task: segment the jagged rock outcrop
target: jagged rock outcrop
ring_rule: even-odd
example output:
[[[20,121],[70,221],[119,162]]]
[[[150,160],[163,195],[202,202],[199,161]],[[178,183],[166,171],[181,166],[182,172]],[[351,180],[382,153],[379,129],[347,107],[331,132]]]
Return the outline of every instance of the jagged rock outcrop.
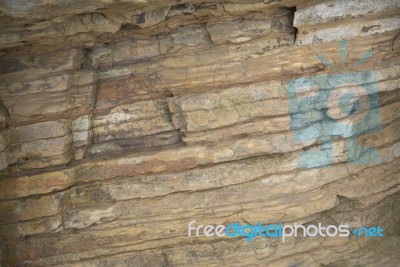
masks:
[[[397,266],[399,262],[400,206],[400,4],[398,0],[278,1],[240,0],[218,1],[57,1],[0,1],[0,227],[0,263],[5,266]],[[202,224],[257,223],[347,224],[352,228],[378,225],[384,229],[385,237],[296,237],[285,241],[258,237],[248,244],[244,238],[187,237],[189,220]],[[316,151],[332,156],[327,167],[323,160],[311,162],[313,169],[300,165],[303,154]],[[358,102],[346,102],[340,92],[358,92]],[[357,73],[341,84],[335,84],[329,77],[345,77],[349,73]],[[291,80],[304,85],[294,97],[290,90]],[[344,132],[336,131],[332,118],[348,126]],[[297,95],[309,97],[309,101],[299,105],[292,105]],[[372,164],[353,164],[370,156],[377,161]],[[350,121],[368,118],[361,130]],[[310,81],[317,77],[325,77],[318,87]],[[317,138],[329,132],[333,140]],[[305,140],[304,133],[319,135]],[[379,158],[369,150],[364,147],[375,148]],[[335,88],[343,91],[328,95]]]

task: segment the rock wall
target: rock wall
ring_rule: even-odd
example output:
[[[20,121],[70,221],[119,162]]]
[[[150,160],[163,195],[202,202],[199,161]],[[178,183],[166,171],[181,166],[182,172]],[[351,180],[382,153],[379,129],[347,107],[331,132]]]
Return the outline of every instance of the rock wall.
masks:
[[[339,0],[323,1],[168,1],[59,1],[55,3],[41,0],[16,2],[6,0],[0,2],[0,130],[0,258],[3,266],[395,266],[399,263],[400,181],[400,1]],[[379,125],[369,124],[362,131],[352,128],[346,133],[332,134],[332,140],[315,138],[298,139],[302,132],[312,136],[317,127],[328,127],[331,133],[337,126],[327,116],[346,122],[342,107],[328,106],[320,98],[294,107],[289,81],[307,81],[316,77],[345,76],[349,73],[365,73],[358,84],[343,84],[344,88],[362,86],[377,89],[359,94],[360,111],[351,120],[371,114],[378,114]],[[384,237],[290,238],[286,243],[278,239],[256,238],[248,244],[244,238],[188,237],[188,223],[192,219],[198,224],[258,223],[348,224],[352,228],[378,225],[384,229]],[[300,161],[303,154],[312,151],[330,152],[329,164],[312,157],[303,167]],[[373,164],[353,164],[370,153],[360,146],[376,148],[380,158]],[[320,90],[329,92],[334,85],[317,88],[305,86],[300,93],[312,98]]]

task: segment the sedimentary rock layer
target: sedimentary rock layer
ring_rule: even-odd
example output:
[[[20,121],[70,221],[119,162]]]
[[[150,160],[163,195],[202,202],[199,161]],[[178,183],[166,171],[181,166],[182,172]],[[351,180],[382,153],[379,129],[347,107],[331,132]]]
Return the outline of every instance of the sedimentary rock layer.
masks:
[[[0,4],[0,82],[0,263],[6,266],[395,266],[399,263],[400,139],[400,1],[293,1],[169,1],[62,1],[58,3],[36,0],[23,4],[7,0]],[[244,238],[187,237],[187,225],[193,219],[198,224],[260,223],[348,224],[351,228],[377,226],[384,228],[385,237],[289,238],[287,242],[259,237],[247,244]],[[354,107],[355,102],[333,105],[343,100],[339,92],[357,92],[359,110],[350,119],[342,113]],[[304,154],[332,155],[329,162],[314,160],[310,169],[300,163]],[[365,120],[361,129],[353,124],[354,120]],[[303,84],[293,95],[291,84]],[[367,158],[377,159],[373,164],[360,164]],[[302,97],[307,100],[303,104],[292,105]],[[346,131],[340,131],[337,125],[346,125]]]

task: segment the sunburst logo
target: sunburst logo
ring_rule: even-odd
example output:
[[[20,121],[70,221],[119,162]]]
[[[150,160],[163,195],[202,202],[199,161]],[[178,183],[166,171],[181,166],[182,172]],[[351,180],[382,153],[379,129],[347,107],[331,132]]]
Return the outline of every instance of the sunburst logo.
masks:
[[[286,87],[289,100],[289,108],[291,120],[291,128],[294,140],[301,143],[309,144],[320,143],[319,149],[311,149],[303,152],[299,160],[300,167],[311,168],[330,165],[337,162],[346,162],[358,164],[381,164],[380,152],[375,148],[358,145],[358,136],[378,131],[382,128],[381,118],[379,108],[379,99],[375,71],[362,71],[358,72],[351,70],[356,66],[360,65],[373,56],[370,49],[362,55],[360,59],[350,65],[346,65],[348,40],[339,41],[341,66],[335,66],[321,54],[317,54],[317,59],[327,67],[336,72],[345,70],[345,73],[326,74],[307,78],[301,78],[288,81]]]
[[[337,42],[339,43],[339,47],[341,59],[341,68],[346,68],[350,70],[355,67],[362,64],[363,63],[372,57],[372,50],[367,50],[361,57],[361,58],[351,65],[350,66],[346,64],[347,54],[348,40],[344,40]],[[316,56],[321,63],[323,63],[325,66],[330,68],[334,70],[338,70],[338,68],[336,67],[328,60],[326,58],[323,54],[318,53]]]

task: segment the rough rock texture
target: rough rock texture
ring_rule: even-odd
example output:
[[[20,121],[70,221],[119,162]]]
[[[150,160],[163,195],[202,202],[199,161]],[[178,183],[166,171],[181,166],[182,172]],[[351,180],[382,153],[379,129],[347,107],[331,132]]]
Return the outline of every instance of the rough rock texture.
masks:
[[[239,0],[213,1],[175,0],[25,1],[1,0],[0,5],[0,189],[0,266],[399,266],[400,255],[400,0],[279,1]],[[360,117],[370,109],[379,110],[380,129],[359,133],[354,128],[347,134],[335,136],[332,142],[332,165],[308,169],[298,165],[303,152],[324,149],[324,140],[296,141],[296,133],[319,126],[326,127],[326,108],[338,120],[346,120],[339,108],[329,107],[318,101],[291,110],[287,87],[290,80],[350,72],[374,73],[360,82],[377,88],[378,103],[360,111]],[[194,219],[199,224],[260,223],[347,224],[352,228],[378,225],[384,229],[385,237],[290,238],[286,243],[276,239],[257,238],[247,244],[243,238],[187,238],[187,223]],[[359,145],[377,148],[380,154],[379,164],[352,164],[351,160],[364,157],[365,150],[355,150],[350,155],[346,140],[357,140]],[[313,96],[315,88],[305,87],[303,94]],[[360,103],[365,103],[372,96],[360,94]],[[342,40],[348,40],[344,51]]]

